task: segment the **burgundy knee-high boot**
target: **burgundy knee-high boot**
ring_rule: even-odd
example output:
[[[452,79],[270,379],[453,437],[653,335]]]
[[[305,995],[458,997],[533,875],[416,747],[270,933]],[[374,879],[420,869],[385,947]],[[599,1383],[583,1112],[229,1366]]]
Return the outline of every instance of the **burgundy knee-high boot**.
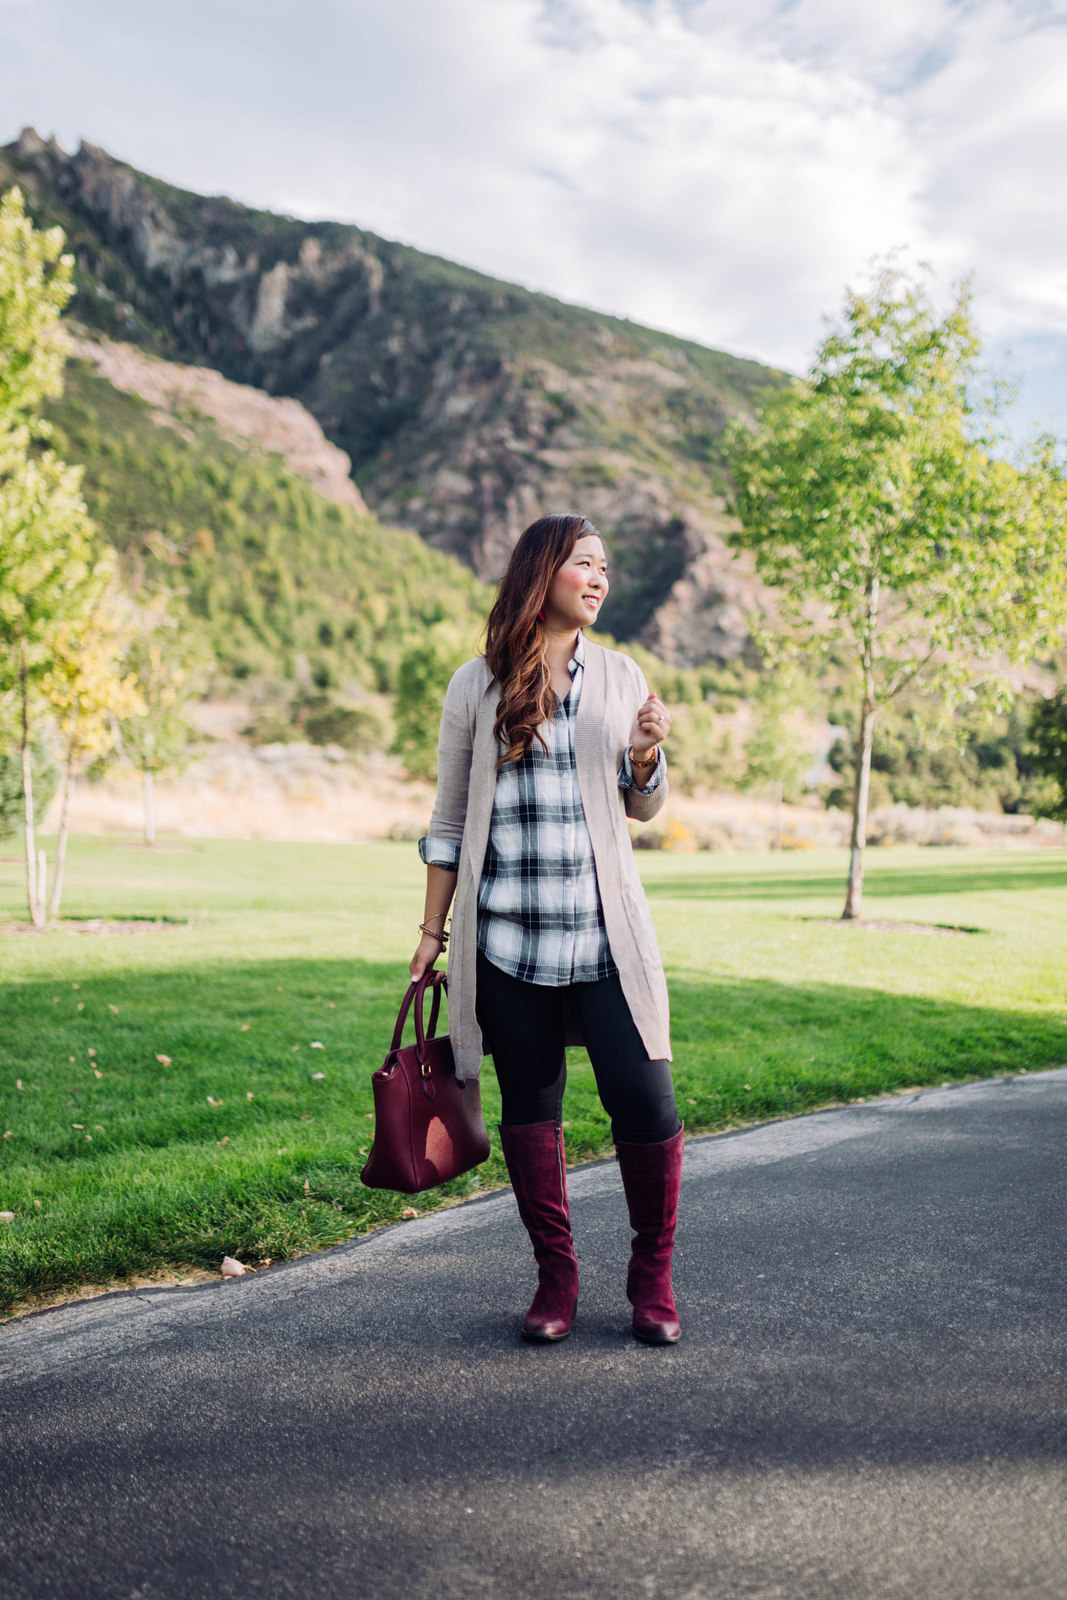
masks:
[[[633,1306],[633,1334],[640,1341],[657,1344],[674,1343],[680,1336],[680,1326],[672,1292],[671,1267],[682,1164],[684,1138],[682,1129],[671,1139],[653,1144],[616,1143],[616,1148],[634,1236],[627,1278],[627,1295]]]
[[[570,1332],[578,1294],[578,1272],[571,1233],[565,1174],[565,1155],[562,1128],[555,1121],[535,1124],[499,1127],[501,1145],[522,1221],[530,1237],[538,1267],[538,1289],[522,1328],[524,1338],[547,1343],[565,1338]]]

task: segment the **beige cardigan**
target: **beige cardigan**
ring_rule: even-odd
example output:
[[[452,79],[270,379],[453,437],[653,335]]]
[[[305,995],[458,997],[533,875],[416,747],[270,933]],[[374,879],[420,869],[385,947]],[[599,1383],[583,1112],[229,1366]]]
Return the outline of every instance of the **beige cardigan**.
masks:
[[[665,779],[652,793],[618,788],[617,775],[638,709],[649,694],[641,669],[628,657],[586,640],[583,684],[575,724],[575,752],[578,780],[590,835],[609,944],[632,1015],[650,1059],[670,1059],[668,996],[664,974],[647,902],[635,866],[625,817],[647,822],[661,809],[669,790]],[[493,731],[500,691],[483,656],[466,663],[454,674],[447,691],[440,732],[438,792],[428,834],[461,844],[448,959],[449,1030],[459,1078],[477,1078],[485,1051],[475,1012],[477,896],[489,831],[495,789],[497,752]],[[568,1016],[567,1043],[583,1044],[576,1018]]]

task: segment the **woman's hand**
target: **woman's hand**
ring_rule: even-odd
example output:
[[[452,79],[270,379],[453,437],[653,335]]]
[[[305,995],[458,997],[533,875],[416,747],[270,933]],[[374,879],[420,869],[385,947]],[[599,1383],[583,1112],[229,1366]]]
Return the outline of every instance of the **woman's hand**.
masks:
[[[440,940],[424,934],[409,965],[409,973],[413,982],[417,982],[434,964],[437,958],[442,952],[442,946]]]
[[[648,697],[639,710],[631,730],[629,742],[634,756],[638,761],[646,759],[652,748],[663,743],[669,734],[671,723],[670,715],[665,705],[653,692]]]

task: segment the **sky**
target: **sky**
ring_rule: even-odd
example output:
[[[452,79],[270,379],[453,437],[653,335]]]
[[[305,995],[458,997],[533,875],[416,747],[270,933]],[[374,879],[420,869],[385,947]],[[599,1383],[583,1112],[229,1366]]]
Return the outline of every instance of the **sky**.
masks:
[[[1016,430],[1067,427],[1067,0],[181,0],[0,0],[0,143],[30,123],[71,151],[84,139],[175,184],[310,218],[336,217],[513,281],[794,371],[803,371],[848,285],[860,287],[887,253],[930,266],[938,295],[969,273],[988,355],[995,369],[1020,385]]]

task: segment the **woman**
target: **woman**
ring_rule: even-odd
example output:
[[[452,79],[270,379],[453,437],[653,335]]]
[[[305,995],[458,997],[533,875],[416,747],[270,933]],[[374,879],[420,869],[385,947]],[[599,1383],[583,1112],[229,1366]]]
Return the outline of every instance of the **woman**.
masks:
[[[459,1078],[477,1077],[485,1051],[492,1054],[502,1097],[501,1142],[514,1193],[538,1263],[538,1289],[522,1329],[526,1339],[555,1342],[570,1332],[579,1287],[566,1192],[562,1114],[566,1044],[585,1044],[612,1127],[634,1236],[627,1280],[635,1337],[649,1343],[674,1343],[681,1333],[670,1282],[683,1141],[671,1080],[667,990],[648,909],[636,870],[625,818],[649,820],[668,795],[663,746],[671,720],[632,659],[582,639],[608,592],[607,562],[600,535],[585,517],[553,515],[528,526],[513,551],[488,620],[486,654],[460,667],[447,690],[440,732],[438,793],[427,836],[418,843],[427,871],[425,915],[410,975],[419,978],[447,944],[444,922],[455,895],[449,965],[449,1028]]]

